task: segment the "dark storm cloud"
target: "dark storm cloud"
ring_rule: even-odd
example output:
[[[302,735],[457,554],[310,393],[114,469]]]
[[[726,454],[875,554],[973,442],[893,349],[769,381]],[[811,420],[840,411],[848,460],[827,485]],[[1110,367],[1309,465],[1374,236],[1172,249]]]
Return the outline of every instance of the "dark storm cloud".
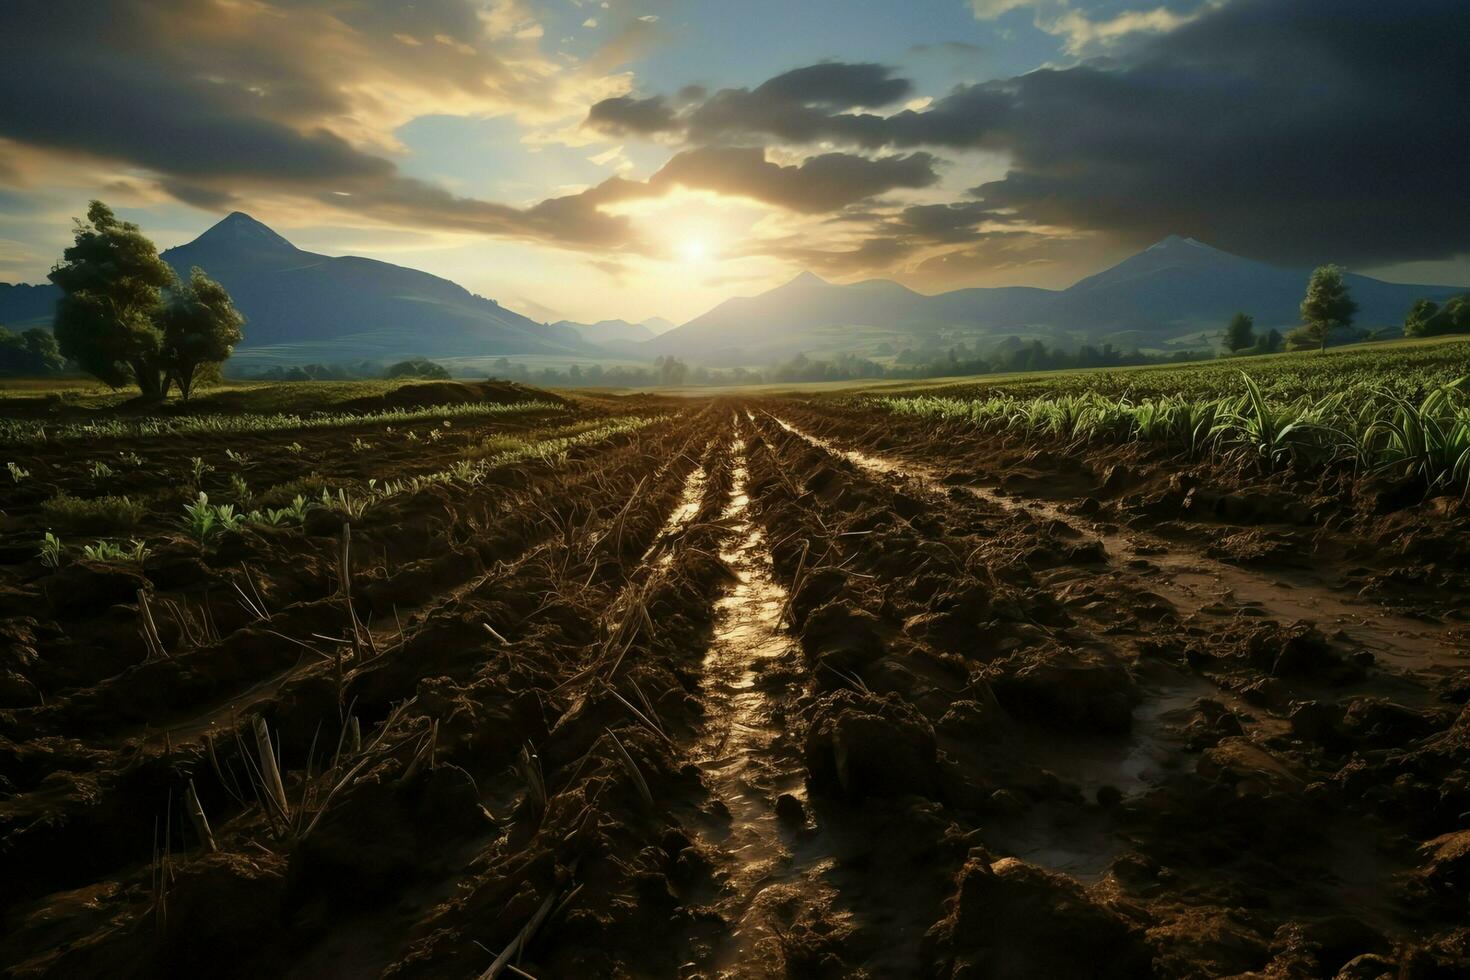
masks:
[[[951,244],[972,241],[981,236],[979,229],[982,224],[1012,222],[1014,217],[1000,214],[982,202],[960,202],[951,204],[913,205],[905,208],[887,225],[895,235],[938,244]]]
[[[685,102],[696,103],[690,111],[679,114],[658,95],[645,99],[613,98],[592,106],[587,124],[612,132],[663,133],[687,133],[692,141],[717,143],[746,138],[773,136],[791,142],[812,142],[828,138],[866,147],[879,147],[886,142],[883,116],[849,110],[884,107],[910,96],[914,90],[910,80],[893,77],[891,68],[877,64],[832,62],[802,67],[773,77],[752,90],[743,88],[722,89],[710,97],[697,87],[683,92]]]
[[[872,159],[850,154],[830,153],[812,157],[797,165],[783,166],[766,160],[762,149],[708,147],[679,153],[648,181],[653,188],[673,184],[751,198],[802,213],[824,213],[898,188],[922,188],[937,183],[936,158],[923,152]]]
[[[706,145],[769,137],[795,144],[827,141],[869,149],[924,146],[1004,152],[1011,162],[1008,174],[973,190],[987,209],[1009,209],[1018,221],[1099,232],[1121,242],[1144,243],[1175,231],[1265,259],[1302,263],[1333,260],[1359,264],[1439,258],[1470,250],[1465,174],[1470,173],[1470,7],[1462,0],[1232,0],[1169,33],[1140,42],[1119,58],[956,88],[923,110],[886,114],[845,111],[868,104],[853,96],[842,106],[797,96],[788,84],[721,90],[663,127]]]
[[[591,107],[586,125],[604,132],[616,135],[636,134],[649,135],[676,129],[675,110],[661,95],[648,98],[618,97],[602,100]]]
[[[774,77],[761,84],[750,94],[759,99],[799,104],[823,105],[835,109],[859,107],[881,107],[904,99],[914,91],[910,80],[892,77],[892,69],[878,64],[829,62],[795,69]]]

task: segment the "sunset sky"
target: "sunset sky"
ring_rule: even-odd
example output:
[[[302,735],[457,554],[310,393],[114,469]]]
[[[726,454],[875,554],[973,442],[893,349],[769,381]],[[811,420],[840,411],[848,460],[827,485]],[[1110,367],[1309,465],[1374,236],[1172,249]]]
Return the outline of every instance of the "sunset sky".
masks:
[[[306,249],[379,258],[446,276],[538,319],[690,318],[730,295],[758,293],[806,268],[833,280],[890,277],[924,291],[997,284],[1064,286],[1173,231],[1259,259],[1304,266],[1330,260],[1392,280],[1470,284],[1470,5],[1460,0],[992,0],[659,2],[655,0],[8,0],[0,19],[0,281],[42,281],[90,197],[102,197],[166,247],[189,240],[232,209],[249,212]]]

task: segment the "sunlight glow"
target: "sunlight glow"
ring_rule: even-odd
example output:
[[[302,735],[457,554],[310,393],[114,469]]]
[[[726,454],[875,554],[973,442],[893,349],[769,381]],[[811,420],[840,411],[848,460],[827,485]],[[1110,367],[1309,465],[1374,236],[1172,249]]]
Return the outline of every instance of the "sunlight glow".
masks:
[[[703,241],[696,239],[691,239],[683,242],[680,246],[680,253],[686,262],[697,262],[703,260],[707,254],[707,247]]]

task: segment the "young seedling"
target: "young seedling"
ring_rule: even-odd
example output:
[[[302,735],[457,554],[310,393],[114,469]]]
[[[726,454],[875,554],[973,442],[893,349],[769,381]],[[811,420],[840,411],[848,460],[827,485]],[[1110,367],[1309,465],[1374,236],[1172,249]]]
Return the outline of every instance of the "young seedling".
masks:
[[[38,553],[42,564],[46,567],[55,569],[60,567],[64,554],[64,547],[60,539],[51,532],[46,531]]]

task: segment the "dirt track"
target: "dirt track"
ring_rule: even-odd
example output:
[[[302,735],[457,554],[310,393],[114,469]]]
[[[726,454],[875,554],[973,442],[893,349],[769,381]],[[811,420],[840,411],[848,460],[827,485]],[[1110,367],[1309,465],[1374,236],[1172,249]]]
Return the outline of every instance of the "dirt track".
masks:
[[[477,488],[436,487],[370,508],[344,539],[340,518],[232,535],[206,551],[176,541],[135,572],[86,564],[43,570],[17,529],[0,576],[6,702],[0,704],[0,961],[12,976],[475,976],[502,973],[504,955],[533,977],[766,976],[1106,977],[1464,975],[1470,874],[1470,641],[1460,603],[1470,562],[1470,520],[1459,505],[1355,499],[1119,449],[1096,455],[997,443],[835,405],[772,400],[637,406],[660,421],[566,455],[496,471]],[[353,433],[312,433],[312,466],[365,479],[372,456],[343,449]],[[393,473],[430,472],[457,450],[427,441],[394,448]],[[167,655],[150,657],[139,633],[138,588],[153,596]],[[218,850],[210,852],[184,798],[191,781]],[[282,778],[276,798],[255,718],[262,719]],[[24,497],[5,501],[16,529],[31,520]],[[166,449],[180,466],[202,447],[176,439]],[[60,454],[27,462],[35,473],[66,470]],[[528,419],[477,427],[487,432],[554,424]],[[272,457],[259,467],[282,480],[295,464]]]

